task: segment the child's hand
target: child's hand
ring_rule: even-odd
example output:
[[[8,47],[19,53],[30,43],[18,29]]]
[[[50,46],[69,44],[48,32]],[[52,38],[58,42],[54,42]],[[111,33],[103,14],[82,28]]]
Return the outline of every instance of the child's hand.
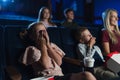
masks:
[[[96,42],[96,38],[95,37],[91,37],[90,42],[89,40],[89,45],[91,49]]]
[[[39,35],[37,39],[36,43],[39,49],[40,49],[45,46],[46,46],[46,40],[43,35],[43,31],[39,31]]]
[[[49,42],[50,43],[48,34],[45,30],[43,33],[43,37],[45,38],[47,46],[48,44],[49,46]]]

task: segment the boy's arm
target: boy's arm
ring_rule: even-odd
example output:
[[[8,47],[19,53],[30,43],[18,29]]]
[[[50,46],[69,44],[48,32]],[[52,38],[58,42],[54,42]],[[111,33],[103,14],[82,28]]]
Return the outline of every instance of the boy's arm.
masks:
[[[93,47],[96,42],[95,38],[96,39],[95,37],[92,37],[87,45],[87,49],[86,53],[87,51],[86,55],[89,56],[93,55],[90,53],[93,51],[91,51]]]

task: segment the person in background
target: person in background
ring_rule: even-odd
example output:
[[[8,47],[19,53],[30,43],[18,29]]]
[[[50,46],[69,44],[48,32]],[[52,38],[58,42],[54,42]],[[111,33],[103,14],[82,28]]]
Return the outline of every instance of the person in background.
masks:
[[[50,9],[46,7],[42,7],[39,11],[38,19],[37,22],[42,22],[45,26],[46,28],[51,27],[57,27],[57,25],[56,25],[51,21],[52,17],[52,15]]]
[[[62,58],[63,58],[65,54],[58,46],[53,43],[49,41],[49,37],[45,26],[43,23],[39,22],[37,23],[32,23],[28,28],[24,35],[22,33],[21,38],[24,40],[29,39],[27,40],[29,44],[28,46],[27,46],[25,51],[22,57],[21,58],[21,62],[26,65],[32,65],[34,71],[36,76],[39,77],[52,77],[50,76],[54,77],[54,80],[96,80],[96,79],[90,72],[86,72],[74,73],[64,75],[62,72],[61,67],[60,67],[62,63]]]
[[[118,25],[118,14],[117,10],[113,9],[109,9],[105,10],[102,14],[102,15],[104,27],[102,30],[102,41],[104,53],[102,54],[105,56],[110,53],[115,51],[120,52],[120,33]]]
[[[70,8],[68,8],[64,10],[65,22],[64,20],[61,24],[61,26],[68,28],[74,28],[78,27],[78,25],[75,21],[74,23],[74,16],[75,18],[74,14],[74,10]]]
[[[77,48],[77,52],[78,54],[79,60],[84,62],[84,58],[87,57],[89,57],[94,58],[95,62],[94,63],[94,67],[93,72],[94,70],[93,74],[95,74],[96,78],[99,80],[108,80],[112,78],[115,78],[120,77],[115,73],[106,68],[103,64],[104,64],[104,60],[101,50],[98,46],[95,45],[96,41],[96,38],[92,36],[92,35],[89,30],[85,27],[78,27],[75,32],[75,37],[78,42]]]

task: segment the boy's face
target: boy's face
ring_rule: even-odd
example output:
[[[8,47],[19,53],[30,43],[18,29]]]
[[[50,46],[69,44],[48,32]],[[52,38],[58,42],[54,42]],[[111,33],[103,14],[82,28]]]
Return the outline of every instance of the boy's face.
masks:
[[[86,30],[82,32],[81,37],[82,37],[80,41],[83,43],[88,43],[92,37],[92,36],[89,30],[87,28]]]
[[[69,19],[73,20],[74,18],[74,12],[73,11],[69,11],[66,15],[66,18]]]

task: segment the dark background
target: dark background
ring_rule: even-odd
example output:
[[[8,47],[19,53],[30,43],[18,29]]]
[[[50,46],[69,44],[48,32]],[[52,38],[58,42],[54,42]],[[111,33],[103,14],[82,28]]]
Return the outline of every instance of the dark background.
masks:
[[[119,6],[120,0],[0,0],[0,14],[3,15],[3,14],[6,15],[15,16],[16,14],[18,19],[18,15],[21,16],[25,16],[23,17],[27,19],[27,20],[31,20],[28,17],[32,18],[32,20],[35,20],[37,18],[39,10],[42,6],[46,6],[50,8],[52,10],[53,20],[56,21],[60,21],[64,19],[64,17],[63,12],[65,8],[73,8],[75,12],[75,19],[78,23],[83,24],[100,24],[100,25],[102,24],[101,15],[104,10],[108,8],[113,8],[117,10],[119,11],[117,12],[120,12],[120,8]],[[11,19],[15,19],[15,17],[11,17]],[[27,15],[27,18],[26,17]]]

